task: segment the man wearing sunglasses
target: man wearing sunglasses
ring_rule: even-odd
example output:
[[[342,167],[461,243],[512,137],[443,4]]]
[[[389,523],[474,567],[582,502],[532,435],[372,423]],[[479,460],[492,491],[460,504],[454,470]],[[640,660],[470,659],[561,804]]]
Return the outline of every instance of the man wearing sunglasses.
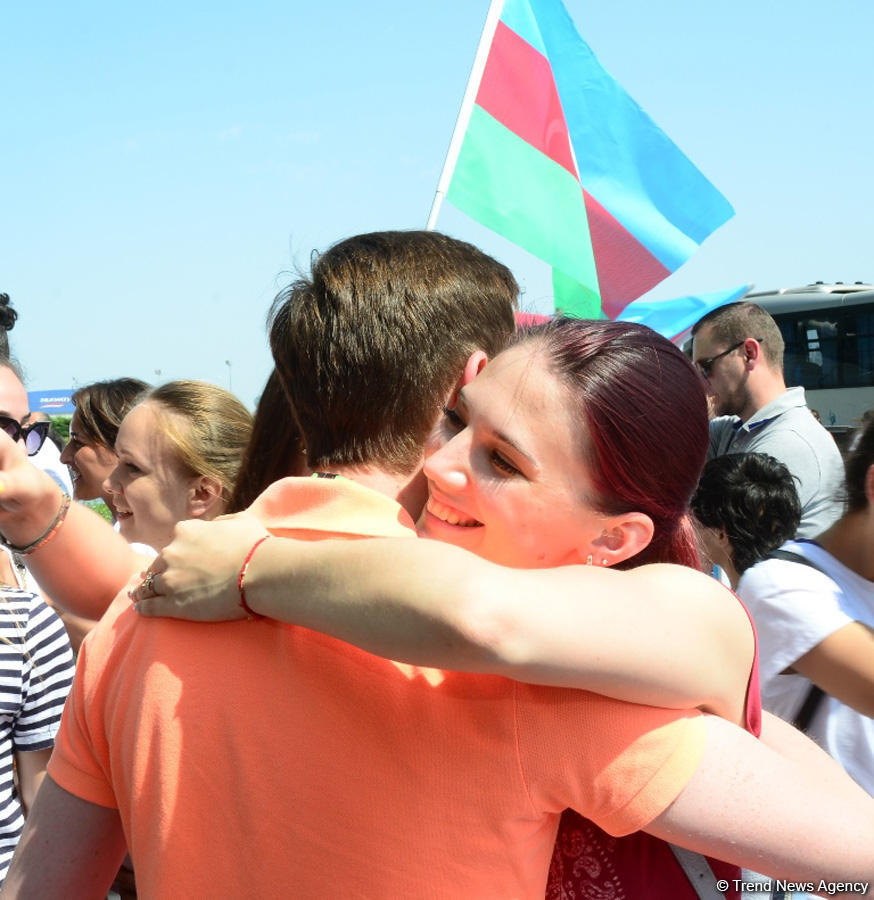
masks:
[[[797,536],[811,538],[821,533],[840,516],[842,509],[839,498],[843,477],[843,464],[835,441],[808,410],[803,387],[786,388],[783,371],[784,340],[774,319],[759,305],[741,301],[717,308],[700,319],[693,328],[693,361],[707,384],[715,418],[711,422],[710,458],[731,453],[759,452],[769,454],[785,464],[795,479],[802,508],[802,517]]]

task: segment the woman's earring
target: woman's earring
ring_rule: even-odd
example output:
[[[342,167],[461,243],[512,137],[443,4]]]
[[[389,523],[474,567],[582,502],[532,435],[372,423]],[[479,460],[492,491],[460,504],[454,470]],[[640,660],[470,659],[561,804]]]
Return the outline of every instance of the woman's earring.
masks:
[[[606,558],[602,558],[601,562],[601,566],[606,567],[608,564],[608,559]]]
[[[586,565],[590,567],[593,563],[593,557],[591,554],[587,556]]]

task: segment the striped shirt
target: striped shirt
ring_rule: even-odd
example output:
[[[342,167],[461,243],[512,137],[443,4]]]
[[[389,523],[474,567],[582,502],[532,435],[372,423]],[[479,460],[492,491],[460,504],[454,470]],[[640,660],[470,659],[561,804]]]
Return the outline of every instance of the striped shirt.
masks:
[[[35,593],[3,586],[0,590],[0,884],[5,875],[24,823],[21,807],[13,778],[13,761],[15,752],[44,750],[52,747],[74,671],[73,658],[65,628],[56,614]]]

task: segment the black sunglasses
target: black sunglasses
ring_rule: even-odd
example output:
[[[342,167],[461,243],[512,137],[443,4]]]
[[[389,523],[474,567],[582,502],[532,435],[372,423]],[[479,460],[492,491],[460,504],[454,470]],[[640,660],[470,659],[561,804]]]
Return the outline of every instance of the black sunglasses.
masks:
[[[8,416],[0,415],[0,427],[13,441],[18,442],[19,439],[23,439],[28,456],[32,456],[39,452],[47,437],[51,424],[47,422],[37,422],[29,425],[23,426],[16,420]]]
[[[711,374],[713,366],[715,362],[731,353],[740,347],[746,342],[747,338],[745,338],[726,350],[712,357],[698,360],[694,364],[705,377],[709,378]],[[762,339],[757,338],[758,343],[762,343]]]

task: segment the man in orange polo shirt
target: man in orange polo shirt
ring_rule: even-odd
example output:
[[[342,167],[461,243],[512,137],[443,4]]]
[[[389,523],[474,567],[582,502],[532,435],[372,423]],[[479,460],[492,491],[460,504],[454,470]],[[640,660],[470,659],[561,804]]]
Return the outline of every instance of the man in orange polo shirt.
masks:
[[[66,897],[96,894],[107,886],[127,843],[144,897],[542,897],[559,814],[571,805],[616,835],[643,828],[670,838],[698,825],[696,846],[713,852],[737,840],[748,853],[757,840],[727,826],[725,837],[715,835],[725,814],[736,824],[747,803],[737,783],[720,785],[716,797],[738,798],[718,813],[709,811],[715,771],[752,737],[695,713],[636,706],[577,691],[523,685],[500,678],[421,669],[387,661],[325,636],[264,619],[203,626],[161,619],[138,621],[123,596],[85,644],[55,756],[7,882],[12,896]],[[270,344],[302,430],[311,467],[329,477],[283,480],[264,492],[251,509],[272,533],[307,538],[415,535],[411,514],[422,505],[421,446],[474,348],[496,351],[511,333],[515,283],[506,269],[469,246],[440,235],[412,232],[360,236],[334,246],[315,262],[312,277],[293,284],[274,311]],[[767,753],[752,785],[785,783]],[[696,774],[709,733],[708,768]],[[731,778],[753,777],[742,765]]]

